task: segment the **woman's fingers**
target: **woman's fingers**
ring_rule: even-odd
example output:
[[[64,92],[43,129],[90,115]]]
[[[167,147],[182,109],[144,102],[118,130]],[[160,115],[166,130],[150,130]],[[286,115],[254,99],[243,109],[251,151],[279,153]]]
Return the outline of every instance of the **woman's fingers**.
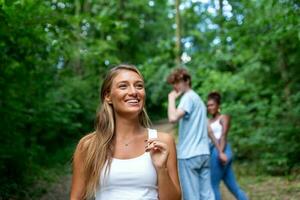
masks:
[[[147,146],[145,147],[145,151],[150,153],[152,161],[156,169],[157,168],[165,168],[167,163],[169,152],[169,148],[167,144],[163,142],[158,139],[149,139],[147,142]]]
[[[164,151],[168,151],[168,147],[167,144],[164,143],[157,139],[150,139],[147,141],[147,145],[146,145],[145,149],[147,152],[152,150],[156,151],[157,150]]]
[[[219,155],[219,158],[222,164],[225,165],[226,164],[228,159],[227,158],[226,154],[222,153]]]

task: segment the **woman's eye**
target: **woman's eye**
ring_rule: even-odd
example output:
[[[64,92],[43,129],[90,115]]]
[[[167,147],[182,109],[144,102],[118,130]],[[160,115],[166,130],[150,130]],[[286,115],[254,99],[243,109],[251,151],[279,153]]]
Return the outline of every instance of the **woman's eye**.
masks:
[[[124,84],[118,86],[120,87],[118,88],[122,89],[126,89],[127,86]]]
[[[136,88],[139,89],[143,89],[144,87],[144,85],[143,84],[140,84],[136,85]]]

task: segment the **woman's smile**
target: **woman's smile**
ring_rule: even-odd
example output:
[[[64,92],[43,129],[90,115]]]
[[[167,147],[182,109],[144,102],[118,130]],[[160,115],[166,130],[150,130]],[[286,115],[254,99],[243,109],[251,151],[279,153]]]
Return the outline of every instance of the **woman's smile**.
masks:
[[[139,99],[135,98],[133,99],[128,99],[124,101],[127,102],[129,105],[134,106],[138,106],[140,101]]]

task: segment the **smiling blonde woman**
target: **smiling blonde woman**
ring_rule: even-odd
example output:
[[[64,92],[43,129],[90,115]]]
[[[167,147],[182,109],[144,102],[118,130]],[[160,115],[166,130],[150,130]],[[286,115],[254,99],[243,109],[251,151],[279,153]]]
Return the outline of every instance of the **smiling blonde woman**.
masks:
[[[77,200],[93,198],[97,200],[169,200],[177,200],[181,199],[181,193],[177,169],[176,150],[174,140],[169,134],[161,133],[149,128],[149,119],[145,109],[145,99],[146,95],[144,85],[144,81],[142,76],[135,66],[122,64],[111,69],[108,73],[102,85],[101,92],[101,104],[99,112],[97,114],[95,130],[94,132],[85,136],[80,140],[74,153],[73,166],[73,172],[71,192],[70,200]]]

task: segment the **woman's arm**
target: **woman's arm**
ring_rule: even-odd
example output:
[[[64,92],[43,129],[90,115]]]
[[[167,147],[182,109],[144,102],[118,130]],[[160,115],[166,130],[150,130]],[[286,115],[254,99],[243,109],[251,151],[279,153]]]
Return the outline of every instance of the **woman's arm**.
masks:
[[[209,124],[208,127],[208,135],[216,148],[220,154],[221,151],[222,153],[220,146],[220,145],[215,137],[211,128]]]
[[[74,154],[73,161],[73,167],[72,182],[71,187],[70,200],[83,200],[84,198],[85,183],[84,170],[84,169],[82,164],[84,156],[83,158],[82,148],[83,144],[82,139],[77,146],[77,147]]]
[[[154,140],[153,142],[150,142],[150,146],[147,150],[152,152],[152,160],[156,168],[157,173],[158,177],[158,192],[160,200],[181,200],[181,192],[178,174],[177,163],[176,149],[174,139],[170,134],[162,133],[158,133],[158,140]],[[161,158],[166,158],[167,155],[167,159],[163,162],[160,161],[165,160]]]
[[[227,136],[229,131],[230,125],[230,117],[227,115],[222,115],[220,122],[222,126],[222,134],[220,140],[220,148],[222,151],[223,152],[225,148],[227,140]]]
[[[221,145],[220,144],[215,137],[211,128],[209,124],[208,126],[208,134],[217,150],[218,150],[219,156],[219,158],[222,164],[226,164],[227,162],[227,157],[225,153],[222,151],[225,149],[221,148]]]

